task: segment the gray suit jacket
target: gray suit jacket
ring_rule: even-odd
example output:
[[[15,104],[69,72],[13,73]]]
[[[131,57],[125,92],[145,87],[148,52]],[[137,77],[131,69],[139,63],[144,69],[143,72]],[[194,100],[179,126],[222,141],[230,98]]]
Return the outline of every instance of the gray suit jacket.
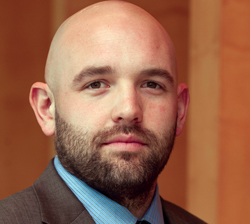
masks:
[[[36,224],[40,223],[61,224],[95,224],[91,216],[81,203],[75,196],[60,177],[54,167],[52,159],[46,169],[34,184],[30,187],[26,189],[0,201],[0,224],[30,224],[28,223]],[[177,206],[169,202],[162,200],[163,211],[164,215],[165,223],[174,224],[204,224],[204,222]]]

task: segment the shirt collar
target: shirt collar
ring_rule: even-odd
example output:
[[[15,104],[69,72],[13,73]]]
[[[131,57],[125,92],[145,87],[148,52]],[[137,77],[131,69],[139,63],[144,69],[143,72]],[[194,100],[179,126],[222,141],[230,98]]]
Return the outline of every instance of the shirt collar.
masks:
[[[122,206],[89,186],[84,182],[77,178],[66,170],[64,168],[61,164],[57,156],[56,156],[54,160],[54,164],[56,169],[58,173],[67,185],[84,206],[97,224],[109,223],[110,224],[114,223],[129,224],[135,224],[137,220],[128,209]],[[154,198],[148,210],[145,214],[140,220],[145,220],[153,224],[164,224],[161,201],[159,194],[158,186],[157,185]]]

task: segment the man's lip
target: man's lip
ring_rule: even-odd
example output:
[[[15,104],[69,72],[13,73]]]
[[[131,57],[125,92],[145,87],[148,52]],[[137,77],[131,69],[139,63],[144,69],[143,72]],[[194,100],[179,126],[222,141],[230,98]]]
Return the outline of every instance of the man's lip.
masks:
[[[106,145],[114,143],[135,143],[143,145],[146,145],[146,143],[138,137],[134,135],[120,135],[116,136],[110,139],[106,142],[104,142],[104,145]]]

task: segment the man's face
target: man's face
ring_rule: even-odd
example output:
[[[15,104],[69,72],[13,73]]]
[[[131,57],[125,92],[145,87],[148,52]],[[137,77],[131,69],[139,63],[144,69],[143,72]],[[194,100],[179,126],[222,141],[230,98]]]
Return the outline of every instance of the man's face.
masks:
[[[175,67],[173,56],[162,34],[155,32],[147,27],[143,28],[127,26],[122,26],[122,21],[110,27],[103,25],[94,30],[88,29],[83,31],[76,26],[73,31],[74,35],[68,34],[64,36],[66,43],[69,39],[73,44],[65,47],[63,51],[64,57],[60,62],[61,76],[58,80],[58,91],[55,95],[56,109],[56,149],[62,164],[81,178],[88,182],[83,176],[90,170],[100,174],[99,178],[109,171],[113,170],[113,182],[124,184],[129,182],[129,186],[133,186],[132,181],[143,182],[148,181],[154,183],[159,173],[166,163],[172,148],[175,134],[177,111],[177,93]],[[83,39],[82,32],[88,33]],[[106,165],[107,169],[100,165],[101,163]],[[87,160],[92,162],[86,166]],[[140,179],[143,174],[145,178]]]

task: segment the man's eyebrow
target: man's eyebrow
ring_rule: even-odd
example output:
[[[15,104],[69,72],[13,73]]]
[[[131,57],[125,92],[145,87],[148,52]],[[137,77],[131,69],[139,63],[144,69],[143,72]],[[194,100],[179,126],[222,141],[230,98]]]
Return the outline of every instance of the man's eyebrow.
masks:
[[[167,79],[167,81],[168,79],[170,83],[173,87],[174,83],[174,79],[172,75],[171,76],[170,72],[164,69],[152,68],[154,69],[148,69],[144,70],[140,73],[141,75],[154,76],[159,76]]]
[[[78,74],[75,76],[72,82],[72,86],[76,86],[79,82],[80,84],[84,78],[93,76],[98,75],[110,74],[114,73],[114,70],[109,66],[104,66],[98,67],[92,66],[94,67],[89,67],[84,69]]]

